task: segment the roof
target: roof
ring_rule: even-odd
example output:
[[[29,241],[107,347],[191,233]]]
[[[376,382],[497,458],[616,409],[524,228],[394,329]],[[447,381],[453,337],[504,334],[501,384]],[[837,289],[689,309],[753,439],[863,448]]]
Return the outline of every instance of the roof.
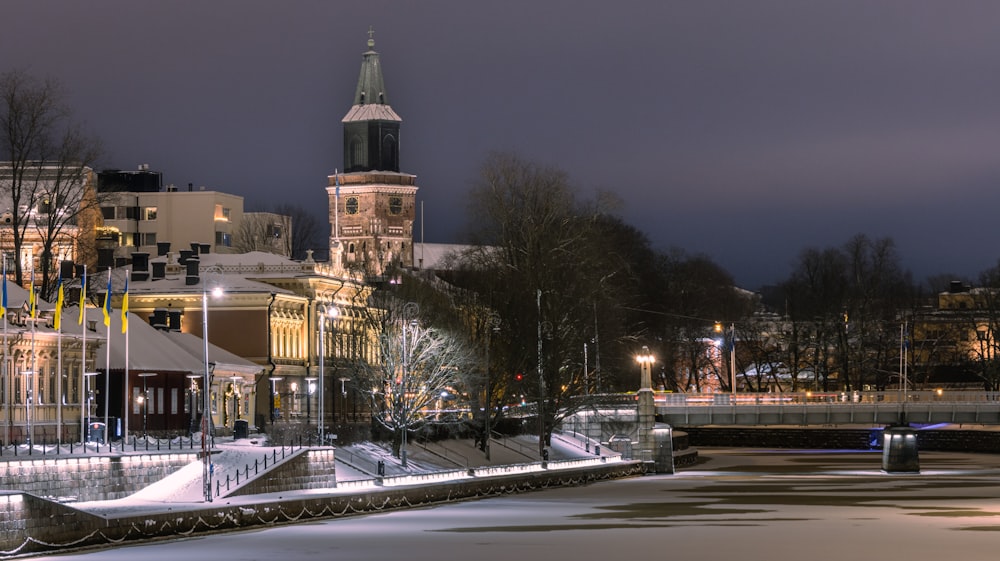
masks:
[[[419,242],[413,244],[413,259],[417,267],[423,269],[445,269],[450,265],[449,259],[456,257],[462,253],[476,247],[472,245],[427,243]]]
[[[215,365],[213,373],[218,374],[243,374],[254,375],[260,372],[264,367],[245,359],[213,344],[209,343],[208,348],[209,362]],[[174,331],[162,332],[172,343],[182,348],[188,353],[195,356],[201,357],[200,368],[204,370],[204,339],[189,333]]]
[[[126,343],[126,335],[121,332],[122,320],[120,310],[114,310],[110,317],[110,347],[97,355],[97,368],[101,369],[106,368],[109,354],[111,369],[125,369],[126,345],[128,354],[128,370],[133,371],[145,370],[154,371],[200,372],[204,370],[204,363],[182,346],[178,345],[162,331],[156,329],[137,316],[130,316]],[[103,311],[98,308],[87,308],[87,321],[96,321],[100,332],[104,335],[109,331],[103,325]],[[76,322],[68,322],[75,326]]]
[[[400,117],[389,106],[378,52],[374,51],[374,41],[369,32],[368,49],[363,55],[363,59],[352,107],[342,121],[344,122],[378,120],[391,121],[401,121]]]

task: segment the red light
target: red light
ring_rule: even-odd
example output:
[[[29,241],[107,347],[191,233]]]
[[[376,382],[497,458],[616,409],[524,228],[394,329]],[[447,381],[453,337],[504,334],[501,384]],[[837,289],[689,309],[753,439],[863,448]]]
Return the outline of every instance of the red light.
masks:
[[[517,381],[521,381],[523,379],[523,375],[519,373],[515,375],[515,377]]]

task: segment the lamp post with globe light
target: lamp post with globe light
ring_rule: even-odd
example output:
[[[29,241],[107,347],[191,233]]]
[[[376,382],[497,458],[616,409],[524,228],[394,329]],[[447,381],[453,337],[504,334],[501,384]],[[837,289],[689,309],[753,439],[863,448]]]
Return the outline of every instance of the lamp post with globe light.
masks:
[[[209,435],[211,428],[211,373],[209,361],[208,301],[209,291],[209,277],[206,273],[203,281],[202,300],[202,329],[204,368],[203,377],[203,402],[201,448],[203,467],[202,477],[203,481],[203,492],[205,502],[212,502],[212,471],[211,456],[209,448]],[[211,290],[213,297],[221,297],[223,293],[221,286],[217,284]],[[217,281],[221,275],[217,273],[212,279]]]
[[[318,414],[319,418],[318,429],[318,433],[320,445],[325,444],[325,417],[324,400],[325,396],[324,389],[324,368],[326,361],[325,338],[325,326],[327,318],[333,320],[338,314],[337,308],[331,305],[323,306],[323,312],[318,316],[319,322],[319,372],[318,387],[319,397]]]

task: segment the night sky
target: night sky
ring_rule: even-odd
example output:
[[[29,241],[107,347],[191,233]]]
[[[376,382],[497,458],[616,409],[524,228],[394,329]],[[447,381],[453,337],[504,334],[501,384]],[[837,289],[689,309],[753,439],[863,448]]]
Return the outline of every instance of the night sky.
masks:
[[[427,242],[462,242],[464,198],[488,152],[504,151],[567,171],[585,198],[602,189],[620,194],[622,218],[647,233],[656,249],[678,248],[708,255],[749,289],[784,279],[802,248],[840,246],[856,233],[895,239],[903,265],[919,280],[941,272],[973,278],[1000,258],[996,219],[1000,190],[1000,2],[924,0],[534,1],[473,2],[468,0],[362,1],[175,0],[158,2],[53,0],[3,2],[0,71],[18,68],[63,82],[75,115],[105,141],[103,168],[133,169],[142,162],[163,173],[165,183],[196,186],[244,195],[248,209],[289,201],[324,212],[326,177],[342,165],[342,118],[350,107],[370,25],[381,57],[389,103],[402,117],[401,170],[418,175]]]

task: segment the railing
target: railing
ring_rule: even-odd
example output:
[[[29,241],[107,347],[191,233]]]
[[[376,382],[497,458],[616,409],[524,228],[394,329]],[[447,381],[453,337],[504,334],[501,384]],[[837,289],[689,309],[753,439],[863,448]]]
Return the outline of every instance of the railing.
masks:
[[[686,393],[654,392],[654,402],[658,405],[675,406],[742,405],[773,405],[851,403],[886,403],[931,402],[954,403],[995,403],[1000,401],[1000,392],[964,391],[936,390],[904,391],[890,389],[885,391],[819,392],[810,391],[800,392],[765,393]]]

